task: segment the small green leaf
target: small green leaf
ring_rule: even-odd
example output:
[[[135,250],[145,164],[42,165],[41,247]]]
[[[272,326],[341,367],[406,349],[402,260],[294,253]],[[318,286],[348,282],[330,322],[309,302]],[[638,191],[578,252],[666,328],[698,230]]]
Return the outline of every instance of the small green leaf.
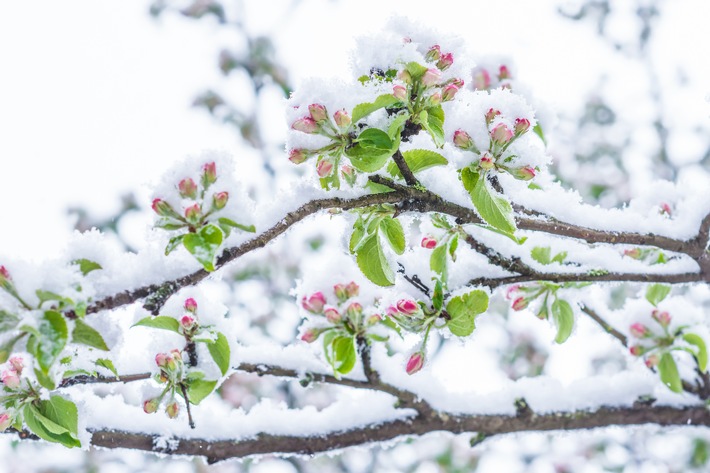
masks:
[[[93,271],[103,269],[101,265],[93,261],[87,259],[81,258],[83,259],[77,259],[70,262],[75,265],[78,265],[81,272],[84,276]]]
[[[56,385],[54,379],[48,374],[43,373],[40,369],[35,368],[34,370],[37,380],[41,386],[51,391],[52,390],[56,389]]]
[[[216,253],[223,241],[223,232],[219,227],[212,224],[207,224],[201,228],[198,233],[190,233],[183,236],[183,244],[188,251],[202,264],[205,270],[211,272],[215,270],[214,261]]]
[[[355,254],[363,242],[366,235],[366,231],[364,225],[364,220],[359,216],[353,225],[353,232],[350,239],[349,247],[351,254]]]
[[[140,320],[132,326],[142,326],[161,329],[171,331],[180,334],[179,328],[180,326],[178,320],[168,316],[159,316],[153,317],[149,316]]]
[[[39,301],[38,307],[39,307],[46,302],[51,301],[55,301],[61,304],[69,305],[73,305],[73,300],[53,292],[39,289],[35,291]]]
[[[387,133],[391,140],[395,141],[397,137],[399,137],[403,129],[405,124],[410,117],[410,115],[408,112],[404,112],[398,114],[390,124],[388,128]]]
[[[101,367],[102,367],[108,370],[117,377],[119,377],[119,375],[113,363],[110,359],[104,358],[100,358],[95,361],[95,365]]]
[[[164,255],[165,254],[167,256],[171,253],[181,244],[183,239],[185,235],[179,235],[171,238],[166,246]]]
[[[390,286],[394,284],[394,274],[387,260],[381,247],[377,232],[367,236],[357,250],[356,255],[356,261],[360,269],[367,278],[374,283],[380,286]]]
[[[350,372],[355,365],[357,358],[353,336],[336,336],[326,347],[326,357],[333,368],[335,374],[346,374]]]
[[[455,233],[454,235],[449,242],[448,246],[448,250],[449,254],[452,259],[453,262],[457,261],[456,260],[456,252],[458,247],[459,237],[459,233]]]
[[[353,110],[351,115],[353,124],[372,113],[382,108],[387,107],[399,102],[400,101],[391,94],[384,94],[377,97],[374,102],[367,102],[356,105]]]
[[[362,148],[375,148],[384,151],[389,150],[392,146],[392,141],[387,133],[377,128],[367,128],[361,132],[354,142],[358,143]]]
[[[469,335],[475,330],[475,318],[480,314],[487,310],[489,298],[485,291],[479,290],[475,290],[462,295],[454,297],[447,303],[446,310],[451,318],[446,325],[452,333],[457,336],[464,337]]]
[[[20,320],[19,316],[5,311],[0,308],[0,333],[14,329],[18,324]]]
[[[667,352],[662,354],[661,359],[658,365],[658,369],[662,382],[672,391],[678,393],[683,392],[682,384],[676,363],[671,354]]]
[[[687,333],[683,335],[683,339],[688,343],[695,346],[697,350],[696,358],[699,370],[704,373],[707,370],[708,356],[706,345],[703,339],[699,335],[692,333]]]
[[[410,75],[414,81],[418,81],[424,74],[427,70],[427,67],[415,62],[410,62],[405,65],[405,68]]]
[[[551,251],[550,247],[541,247],[537,246],[539,247],[534,247],[531,251],[531,255],[534,260],[543,265],[547,265],[551,263]]]
[[[22,333],[8,340],[0,346],[0,363],[5,363],[9,358],[14,346],[24,335],[26,334]],[[30,351],[29,346],[27,351]]]
[[[352,165],[358,170],[364,172],[375,172],[382,168],[387,161],[394,153],[396,149],[392,149],[384,150],[377,148],[366,148],[359,144],[346,149],[345,153],[348,157]]]
[[[440,279],[435,279],[435,284],[434,291],[432,297],[432,304],[434,309],[438,311],[442,309],[444,297],[443,288],[444,285]]]
[[[230,227],[242,230],[243,231],[251,233],[255,233],[256,229],[254,225],[244,225],[236,222],[228,218],[224,217],[220,217],[218,220],[220,227],[224,228],[228,228]]]
[[[372,182],[368,180],[365,185],[365,189],[371,194],[377,194],[393,192],[395,190],[390,187],[385,185]]]
[[[552,304],[552,312],[553,318],[557,327],[557,334],[555,340],[556,343],[560,344],[566,341],[571,334],[574,324],[574,313],[570,304],[566,301],[562,299],[556,299]]]
[[[392,248],[396,254],[401,255],[404,253],[406,243],[403,228],[399,220],[391,217],[385,217],[380,222],[380,229]]]
[[[562,251],[554,256],[551,261],[552,262],[563,263],[566,258],[568,253],[566,251]]]
[[[542,129],[539,123],[537,123],[533,128],[533,132],[540,137],[545,144],[547,143]]]
[[[109,348],[102,336],[97,330],[87,324],[82,319],[77,319],[72,334],[72,342],[82,344],[105,351],[109,351]]]
[[[422,149],[418,149],[414,150],[410,150],[402,153],[405,161],[412,172],[414,173],[434,167],[448,164],[448,160],[438,153],[433,151]],[[396,164],[393,162],[387,166],[387,172],[394,177],[401,177],[401,174]]]
[[[646,298],[654,307],[664,299],[665,299],[670,292],[672,288],[668,285],[658,284],[653,284],[647,288],[646,294]]]
[[[218,332],[215,342],[207,345],[207,347],[213,359],[219,368],[223,376],[226,375],[229,368],[231,353],[229,343],[224,333]]]
[[[196,405],[213,392],[217,384],[217,380],[206,380],[193,378],[189,383],[187,390],[190,403]]]
[[[420,123],[425,130],[428,131],[436,147],[441,148],[443,147],[445,140],[443,125],[444,126],[445,115],[441,105],[436,105],[438,106],[428,108],[426,112],[422,112],[420,115],[421,118]]]
[[[75,404],[58,396],[52,396],[49,401],[40,401],[37,405],[33,404],[27,404],[23,411],[25,421],[30,430],[43,439],[52,442],[59,443],[69,448],[81,446],[80,442],[77,437],[78,412]]]
[[[54,311],[45,311],[43,317],[39,319],[38,327],[35,332],[37,335],[33,354],[42,370],[46,374],[57,359],[64,348],[68,340],[68,329],[66,321],[61,313]]]
[[[442,283],[446,284],[448,280],[447,265],[447,250],[446,245],[438,245],[432,252],[430,258],[430,269],[441,277]]]
[[[473,171],[469,168],[465,168],[461,170],[461,177],[464,187],[469,193],[473,204],[483,220],[490,225],[505,233],[512,234],[516,231],[516,227],[511,206],[507,200],[490,189],[486,181],[485,176]]]

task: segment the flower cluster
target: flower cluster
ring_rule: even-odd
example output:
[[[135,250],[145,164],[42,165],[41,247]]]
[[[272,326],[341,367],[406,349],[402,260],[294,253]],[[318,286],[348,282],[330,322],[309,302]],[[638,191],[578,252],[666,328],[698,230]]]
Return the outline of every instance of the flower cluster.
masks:
[[[510,68],[505,64],[500,64],[491,68],[480,66],[476,67],[472,72],[472,85],[475,90],[488,90],[496,88],[505,88],[510,89],[512,76],[511,75]]]
[[[163,401],[167,400],[165,407],[165,412],[167,416],[174,419],[178,416],[180,408],[176,399],[176,395],[185,375],[185,369],[182,354],[179,349],[174,349],[167,353],[158,353],[155,358],[155,361],[160,370],[155,379],[160,383],[167,385],[159,396],[144,401],[143,406],[144,413],[155,413],[158,409]]]
[[[24,366],[23,360],[19,357],[13,356],[8,361],[6,369],[1,372],[0,378],[4,386],[3,391],[8,395],[2,397],[3,404],[5,408],[9,408],[8,411],[0,413],[0,432],[4,431],[13,424],[15,415],[12,413],[18,411],[19,406],[17,402],[22,397],[25,390],[23,384],[21,376]]]
[[[187,313],[183,315],[179,322],[180,324],[180,331],[188,342],[197,334],[200,328],[200,325],[197,318],[197,303],[194,298],[185,299],[184,308]]]
[[[629,334],[638,341],[628,349],[631,354],[638,357],[644,356],[644,361],[647,367],[652,368],[657,366],[663,353],[667,351],[673,344],[678,333],[670,333],[669,328],[671,321],[671,317],[668,312],[655,309],[652,313],[652,319],[657,323],[659,330],[654,330],[642,323],[634,323],[629,328]]]

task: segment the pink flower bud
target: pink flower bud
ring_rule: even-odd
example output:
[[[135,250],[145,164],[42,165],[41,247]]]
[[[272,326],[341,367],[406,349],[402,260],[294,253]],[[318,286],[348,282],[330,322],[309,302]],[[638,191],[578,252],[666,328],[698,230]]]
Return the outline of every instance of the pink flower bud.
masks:
[[[188,315],[184,315],[180,320],[180,324],[183,329],[183,331],[188,332],[193,329],[196,325],[196,321],[192,316]]]
[[[527,166],[516,168],[509,168],[508,171],[512,176],[519,180],[523,180],[525,181],[530,180],[535,177],[536,173],[533,167]]]
[[[154,399],[149,399],[143,402],[143,409],[145,413],[149,414],[154,413],[156,412],[159,406],[159,399],[157,398],[152,398]]]
[[[173,217],[177,216],[176,212],[172,208],[169,203],[159,198],[153,199],[152,206],[151,206],[154,212],[160,216],[167,217]]]
[[[666,204],[665,202],[660,205],[661,210],[661,214],[668,215],[666,216],[670,216],[672,215],[672,211],[671,207],[667,202]]]
[[[441,70],[434,68],[429,68],[423,75],[421,81],[426,86],[431,86],[439,84],[441,80]]]
[[[328,160],[323,159],[317,165],[316,170],[319,177],[324,178],[328,176],[332,173],[333,167],[333,163]]]
[[[339,283],[334,285],[334,292],[337,298],[340,302],[343,302],[349,298],[346,288],[345,284]]]
[[[304,162],[308,159],[309,155],[305,150],[301,149],[292,149],[289,154],[289,160],[295,164],[300,164]]]
[[[516,135],[521,135],[527,131],[530,127],[530,121],[524,118],[516,118],[515,121],[514,127],[514,131]]]
[[[184,213],[185,217],[189,222],[194,223],[199,222],[201,215],[201,210],[199,204],[195,204],[186,208]]]
[[[177,417],[179,413],[179,405],[176,400],[167,405],[165,411],[166,413],[169,418],[173,419]]]
[[[490,133],[491,138],[494,143],[501,145],[508,143],[513,137],[513,132],[511,132],[505,124],[501,123],[497,124]]]
[[[378,314],[373,314],[368,317],[366,321],[366,324],[368,327],[373,326],[382,321],[382,316]]]
[[[357,178],[356,172],[354,168],[348,165],[343,165],[341,168],[341,174],[343,178],[350,186],[354,185]]]
[[[431,105],[437,105],[441,103],[442,101],[442,96],[440,92],[436,92],[430,96],[428,100]]]
[[[500,115],[502,113],[500,112],[501,111],[491,108],[486,112],[485,117],[486,122],[490,127],[490,124],[494,121],[496,117]]]
[[[463,79],[458,78],[454,78],[449,80],[450,84],[452,84],[456,86],[460,89],[465,85],[465,83]]]
[[[629,330],[631,335],[637,338],[645,338],[651,335],[651,331],[644,325],[640,323],[635,323],[631,325]]]
[[[498,76],[499,80],[502,80],[507,79],[511,77],[508,67],[505,65],[501,65],[499,68],[499,72]]]
[[[506,292],[506,296],[505,296],[507,300],[511,300],[515,294],[521,287],[519,284],[514,284],[509,287]]]
[[[430,48],[429,49],[425,55],[425,60],[428,62],[433,62],[439,60],[441,56],[440,46],[439,45],[435,45]]]
[[[495,167],[495,165],[492,157],[486,153],[480,158],[479,163],[480,168],[484,170],[489,170]]]
[[[645,364],[648,368],[652,368],[658,365],[660,361],[660,357],[656,354],[655,353],[650,355],[644,360]]]
[[[363,310],[362,305],[356,302],[353,302],[347,307],[346,312],[346,316],[351,320],[352,320],[359,317],[362,313]]]
[[[669,326],[671,321],[671,315],[666,311],[660,311],[656,309],[652,313],[652,318],[658,322],[658,323],[664,327]]]
[[[399,85],[394,85],[392,95],[396,98],[401,101],[406,101],[408,98],[407,90],[406,87]]]
[[[9,272],[4,266],[0,266],[0,278],[3,279],[8,280],[8,281],[12,280],[11,276],[10,276]]]
[[[433,249],[435,248],[437,244],[437,240],[433,237],[432,237],[427,236],[422,239],[421,244],[422,247],[428,249]]]
[[[179,193],[181,197],[186,198],[195,199],[197,194],[197,187],[194,181],[190,178],[185,178],[179,182],[178,187]]]
[[[22,372],[24,367],[23,359],[17,356],[12,356],[8,361],[8,362],[14,371],[16,371],[19,376]]]
[[[334,116],[334,120],[337,126],[341,128],[341,129],[345,129],[349,127],[351,123],[351,118],[349,114],[343,109],[335,112]]]
[[[2,432],[9,428],[12,423],[12,419],[10,417],[7,413],[3,413],[1,414],[0,415],[0,432]]]
[[[405,69],[402,70],[397,73],[397,79],[398,79],[408,84],[412,83],[412,78],[410,73]]]
[[[161,368],[165,368],[167,366],[168,362],[172,357],[169,354],[165,353],[158,353],[155,358],[156,365]]]
[[[1,377],[2,382],[7,388],[12,389],[17,389],[20,385],[20,379],[17,372],[12,369],[8,369],[10,370],[3,371]]]
[[[189,298],[185,300],[184,305],[184,309],[189,312],[194,314],[197,310],[197,303],[194,298]]]
[[[297,131],[309,134],[314,134],[318,132],[320,128],[314,119],[310,117],[304,117],[297,120],[292,124],[291,128]]]
[[[318,104],[312,104],[308,106],[310,117],[317,123],[323,122],[328,119],[328,114],[326,109],[324,105]]]
[[[327,320],[331,323],[335,324],[339,323],[342,319],[342,317],[340,313],[334,308],[329,308],[325,310],[324,314]]]
[[[639,345],[634,345],[629,348],[630,353],[634,356],[641,356],[645,351],[643,347]]]
[[[408,375],[412,375],[416,373],[421,370],[424,364],[424,356],[422,352],[417,352],[412,354],[409,359],[406,366],[406,371]]]
[[[437,61],[436,66],[442,71],[446,70],[447,69],[452,65],[454,61],[452,53],[447,53],[442,55],[440,59]]]
[[[353,281],[349,282],[346,287],[346,292],[349,298],[350,297],[354,297],[359,295],[359,285],[357,284]]]
[[[459,148],[464,149],[468,149],[473,145],[473,141],[469,134],[460,129],[455,131],[453,138],[454,145]]]
[[[413,315],[419,311],[419,305],[415,301],[407,299],[402,299],[397,302],[396,306],[398,311],[403,313],[407,315]]]
[[[211,162],[203,165],[202,181],[205,188],[209,187],[212,184],[216,182],[217,178],[216,166],[215,162]]]
[[[223,209],[226,205],[228,201],[229,196],[228,192],[224,191],[213,195],[213,207],[215,210],[219,210]]]
[[[307,330],[302,334],[301,339],[303,341],[308,343],[312,343],[317,340],[321,332],[320,330],[314,329],[312,328]]]
[[[474,89],[483,90],[489,90],[491,83],[490,76],[487,70],[483,69],[479,69],[473,73],[473,83]]]
[[[459,90],[457,86],[453,84],[449,84],[443,89],[442,96],[442,101],[446,102],[449,101],[453,100],[453,99]]]
[[[386,311],[386,315],[389,316],[391,316],[399,314],[399,312],[396,306],[389,306]]]
[[[628,249],[624,250],[624,255],[632,258],[637,260],[641,258],[642,254],[641,255],[641,250],[638,248],[634,248],[632,249]]]
[[[519,311],[524,309],[528,306],[529,302],[525,297],[518,297],[513,301],[512,305],[512,309],[516,311]]]
[[[324,306],[326,302],[324,295],[320,292],[317,292],[309,296],[304,296],[302,299],[302,307],[309,312],[316,314],[322,314]]]

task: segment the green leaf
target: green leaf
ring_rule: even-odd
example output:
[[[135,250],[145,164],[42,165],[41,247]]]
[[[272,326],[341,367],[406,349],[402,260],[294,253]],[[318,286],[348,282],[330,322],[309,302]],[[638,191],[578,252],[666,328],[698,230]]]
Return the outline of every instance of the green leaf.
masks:
[[[657,284],[653,284],[647,288],[645,297],[654,307],[664,299],[670,293],[671,289],[670,285]]]
[[[443,282],[439,279],[435,279],[435,285],[432,297],[432,304],[434,309],[438,311],[442,309],[443,305],[444,296],[443,289]]]
[[[214,261],[216,253],[223,241],[223,233],[220,228],[212,224],[207,224],[201,228],[198,233],[190,233],[183,236],[183,244],[188,251],[202,264],[205,270],[211,272],[215,270]]]
[[[78,259],[72,261],[71,263],[79,266],[80,271],[84,276],[93,271],[103,269],[101,265],[93,261],[86,259],[82,258]]]
[[[568,253],[565,251],[563,251],[559,253],[552,258],[551,262],[554,262],[563,263],[566,258]]]
[[[213,392],[217,384],[216,380],[193,379],[189,383],[187,390],[190,403],[196,405]]]
[[[326,347],[326,357],[333,368],[335,374],[346,374],[350,372],[355,365],[357,358],[353,336],[336,336]]]
[[[382,108],[387,107],[399,102],[400,101],[391,94],[384,94],[377,97],[374,102],[367,102],[359,104],[354,107],[351,115],[353,124],[372,113]]]
[[[427,70],[427,67],[415,62],[410,62],[405,65],[405,68],[409,73],[414,81],[421,79],[421,78]]]
[[[385,185],[372,182],[368,180],[365,185],[365,189],[371,194],[377,194],[393,192],[395,190],[390,187]]]
[[[19,316],[5,311],[0,308],[0,333],[14,329],[18,324],[20,320]]]
[[[438,245],[432,252],[430,258],[430,269],[441,277],[442,283],[446,284],[448,279],[447,266],[447,249],[446,245]]]
[[[551,251],[550,247],[541,247],[537,246],[539,247],[534,247],[531,251],[531,255],[534,260],[543,265],[547,265],[551,263]]]
[[[658,365],[658,369],[662,382],[672,391],[678,393],[683,392],[682,384],[676,363],[671,354],[665,351],[662,355]]]
[[[185,235],[179,235],[171,238],[166,246],[164,255],[165,254],[167,256],[171,253],[181,244],[183,239]]]
[[[46,302],[51,301],[55,301],[61,304],[69,305],[73,305],[73,300],[53,292],[39,289],[35,291],[39,301],[38,307],[39,307]]]
[[[428,169],[435,166],[439,166],[448,164],[448,160],[440,154],[433,151],[422,149],[418,149],[414,150],[410,150],[402,153],[405,161],[410,169],[414,173]],[[387,166],[387,172],[394,177],[401,177],[401,174],[396,164],[393,162]]]
[[[9,358],[14,346],[24,335],[26,334],[22,333],[8,340],[0,346],[0,363],[5,363]]]
[[[446,309],[451,318],[446,325],[452,333],[457,336],[464,337],[469,335],[475,330],[475,320],[476,316],[486,311],[488,307],[489,296],[483,290],[475,290],[459,296],[453,297],[447,304]]]
[[[683,339],[688,343],[695,346],[698,350],[697,351],[696,358],[699,370],[704,373],[707,370],[708,356],[706,345],[703,339],[699,335],[692,333],[688,333],[683,335]]]
[[[543,131],[539,123],[537,123],[533,128],[533,132],[537,135],[542,139],[543,143],[547,144]]]
[[[436,147],[441,148],[443,147],[445,141],[443,125],[444,126],[445,115],[441,105],[436,105],[438,106],[428,108],[427,111],[420,114],[420,123],[425,130],[428,131]]]
[[[553,317],[558,331],[555,340],[556,343],[560,344],[566,341],[571,334],[574,324],[574,313],[570,304],[566,301],[562,299],[556,299],[552,304],[551,308]]]
[[[159,316],[153,317],[149,316],[140,320],[132,326],[134,327],[139,326],[143,326],[171,331],[180,334],[179,328],[180,326],[179,321],[171,317],[165,316]]]
[[[27,404],[23,411],[25,421],[30,430],[41,438],[50,442],[59,443],[69,448],[81,446],[80,442],[77,437],[77,429],[78,413],[75,404],[58,396],[52,396],[49,401],[40,401],[37,405],[31,404]]]
[[[448,247],[448,251],[450,256],[455,263],[456,260],[456,251],[458,247],[459,237],[459,233],[455,233],[454,235],[449,242]]]
[[[97,330],[87,324],[82,319],[77,319],[72,334],[72,342],[82,344],[105,351],[109,351],[109,348],[102,336]]]
[[[354,141],[364,148],[375,148],[384,151],[389,150],[392,146],[392,141],[387,133],[377,128],[367,128],[360,133],[358,137]]]
[[[469,193],[473,204],[483,220],[490,225],[505,233],[512,234],[516,231],[516,227],[511,206],[507,200],[496,193],[489,188],[484,175],[475,172],[468,168],[461,169],[461,177],[464,187]]]
[[[350,148],[346,149],[345,153],[348,157],[352,165],[358,170],[364,172],[375,172],[382,168],[389,158],[394,154],[394,150],[383,150],[376,148],[364,148],[358,144]]]
[[[44,373],[39,369],[35,368],[34,370],[37,380],[41,386],[51,391],[56,389],[56,384],[53,378],[48,375]]]
[[[224,217],[220,217],[218,220],[220,227],[225,228],[230,228],[230,227],[242,230],[243,231],[251,233],[255,233],[256,229],[254,225],[244,225],[236,222],[228,218]]]
[[[400,135],[403,129],[405,124],[410,117],[410,115],[408,112],[404,112],[398,114],[390,124],[388,128],[387,133],[391,140],[396,141]]]
[[[231,353],[229,343],[224,333],[218,332],[215,342],[207,345],[207,347],[213,359],[219,368],[223,376],[226,375],[229,368]]]
[[[391,217],[386,217],[381,220],[379,226],[383,234],[396,254],[401,255],[404,253],[406,243],[403,228],[399,220]]]
[[[39,409],[42,414],[67,430],[73,434],[77,434],[78,428],[78,413],[76,405],[72,402],[60,396],[55,395],[50,397],[49,401],[42,402]]]
[[[390,286],[394,284],[394,274],[388,263],[380,244],[377,232],[365,237],[362,243],[356,251],[356,260],[359,268],[368,279],[379,286]]]
[[[66,321],[61,313],[54,311],[45,311],[43,317],[39,319],[37,330],[35,331],[37,335],[33,353],[43,373],[47,374],[51,367],[58,358],[65,346],[68,340],[68,329]]]
[[[119,375],[113,363],[110,359],[102,358],[100,358],[95,361],[95,365],[101,367],[102,367],[108,370],[117,377],[119,377]]]
[[[363,242],[366,235],[366,231],[364,227],[364,220],[359,216],[353,225],[353,232],[350,239],[349,247],[351,254],[355,254]]]

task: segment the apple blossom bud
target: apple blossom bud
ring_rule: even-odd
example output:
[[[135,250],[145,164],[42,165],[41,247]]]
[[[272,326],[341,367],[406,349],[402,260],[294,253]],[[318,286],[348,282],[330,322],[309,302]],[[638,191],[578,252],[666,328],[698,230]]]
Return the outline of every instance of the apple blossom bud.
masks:
[[[441,71],[435,68],[429,68],[423,75],[421,81],[426,86],[431,86],[439,84],[441,80]]]
[[[306,150],[300,149],[292,149],[289,154],[289,160],[295,164],[300,164],[304,162],[309,158],[309,154]]]
[[[12,280],[11,276],[10,276],[9,272],[4,266],[0,266],[0,278],[3,279],[8,280],[8,281]]]
[[[501,114],[502,113],[498,110],[491,108],[485,113],[485,118],[487,125],[489,125],[493,122],[495,118]]]
[[[515,299],[512,304],[512,309],[516,311],[519,311],[524,309],[528,306],[529,302],[526,298],[521,296]]]
[[[165,411],[166,413],[169,418],[173,419],[177,417],[179,413],[179,405],[176,400],[167,405]]]
[[[506,292],[506,296],[505,296],[507,300],[511,300],[515,294],[521,287],[519,284],[514,284],[509,287]]]
[[[334,120],[337,126],[338,126],[342,129],[345,129],[350,126],[351,122],[351,118],[349,114],[343,109],[335,112],[334,116]]]
[[[415,301],[407,299],[402,299],[397,302],[396,306],[399,312],[401,312],[407,315],[411,315],[417,313],[419,310],[419,306]]]
[[[332,173],[333,167],[333,163],[328,160],[323,160],[319,161],[316,167],[316,170],[319,177],[324,178],[328,176]]]
[[[409,359],[406,366],[406,371],[408,375],[412,375],[416,373],[421,370],[424,364],[424,356],[422,352],[417,352],[412,354]]]
[[[159,399],[157,398],[152,398],[154,399],[149,399],[143,402],[143,409],[145,413],[149,414],[154,413],[156,412],[159,406]]]
[[[629,332],[630,330],[631,335],[637,338],[645,338],[651,335],[651,331],[644,325],[640,323],[635,323],[630,326]]]
[[[428,249],[433,249],[435,248],[437,244],[437,240],[435,238],[428,236],[427,236],[422,239],[421,244],[422,247]]]
[[[406,87],[399,85],[394,85],[392,95],[396,98],[401,101],[406,101],[408,98],[407,90]]]
[[[344,180],[351,186],[355,184],[357,177],[356,172],[354,168],[348,165],[343,165],[341,168],[341,174]]]
[[[660,205],[661,210],[661,214],[668,215],[666,216],[670,216],[672,215],[672,211],[671,207],[667,202],[666,204],[665,202]]]
[[[640,249],[638,248],[634,248],[632,249],[628,249],[624,250],[624,255],[632,258],[637,260],[641,258],[642,254]]]
[[[342,319],[342,317],[340,313],[334,308],[329,308],[325,310],[324,314],[327,320],[331,323],[335,324],[339,323]]]
[[[436,66],[442,71],[446,70],[447,69],[452,65],[454,61],[452,53],[448,53],[441,55],[441,58],[437,61]]]
[[[527,131],[530,127],[530,123],[528,119],[524,118],[516,118],[515,120],[514,127],[514,131],[516,135],[521,135]]]
[[[203,165],[203,170],[202,179],[203,185],[206,189],[212,184],[216,182],[217,178],[216,166],[215,162],[210,162],[212,163],[207,163]]]
[[[12,419],[10,417],[7,413],[4,413],[0,414],[0,432],[4,431],[8,428],[9,428],[12,423]]]
[[[658,323],[664,327],[669,326],[671,321],[671,315],[666,311],[660,311],[656,309],[652,313],[652,318],[658,322]]]
[[[304,296],[302,299],[302,307],[309,312],[316,314],[322,314],[324,306],[326,302],[324,295],[323,296],[322,292],[317,292],[309,296]]]
[[[320,330],[312,328],[307,330],[301,335],[301,340],[308,343],[312,343],[317,340],[321,332],[321,330]]]
[[[188,315],[185,315],[181,318],[180,323],[181,327],[182,327],[184,332],[188,332],[193,329],[196,325],[196,321],[192,316]]]
[[[650,355],[645,359],[645,365],[649,368],[653,368],[658,365],[660,361],[660,357],[656,354],[655,353]]]
[[[441,103],[442,101],[442,96],[440,92],[435,92],[435,93],[430,96],[429,96],[428,100],[431,105],[437,105]]]
[[[479,163],[480,168],[484,170],[489,170],[495,167],[495,165],[493,159],[490,155],[486,153],[480,158]]]
[[[199,204],[195,204],[186,208],[184,213],[185,217],[189,222],[194,223],[199,222],[201,215],[201,210]]]
[[[494,143],[501,145],[508,143],[513,137],[513,132],[511,132],[505,124],[501,123],[497,124],[490,133],[491,138]]]
[[[348,299],[349,296],[348,296],[345,284],[339,283],[334,285],[334,292],[336,296],[337,299],[341,302],[343,302]]]
[[[155,358],[156,365],[161,368],[165,368],[167,366],[169,359],[173,358],[169,354],[165,353],[158,353]]]
[[[366,320],[366,326],[370,327],[375,325],[382,321],[382,316],[378,314],[374,314],[369,316],[368,316]]]
[[[408,84],[412,83],[412,78],[410,72],[405,69],[402,70],[397,73],[397,79],[398,79]]]
[[[14,371],[16,371],[19,376],[22,372],[24,367],[23,359],[17,356],[12,356],[8,361],[8,362]]]
[[[197,187],[194,181],[190,178],[185,178],[179,182],[178,187],[179,193],[181,197],[186,198],[195,199],[197,194]]]
[[[474,89],[482,90],[486,90],[490,88],[491,83],[490,76],[487,70],[483,69],[479,69],[473,73],[473,81]]]
[[[391,316],[393,316],[399,314],[399,311],[396,306],[392,306],[392,305],[388,307],[386,311],[386,315]]]
[[[510,174],[514,177],[519,180],[523,180],[525,181],[530,180],[535,177],[536,173],[534,169],[530,166],[526,166],[522,167],[516,168],[511,168],[507,169]]]
[[[359,295],[359,285],[354,282],[355,281],[350,281],[352,282],[348,283],[345,289],[348,297],[354,297]]]
[[[308,106],[310,117],[317,123],[322,123],[328,119],[328,114],[326,109],[324,105],[318,104],[312,104]]]
[[[435,45],[430,48],[429,49],[425,55],[425,60],[428,62],[433,62],[439,60],[441,56],[440,46],[439,45]]]
[[[197,310],[197,303],[194,298],[189,298],[185,300],[184,305],[184,309],[189,312],[194,314]]]
[[[309,134],[314,134],[318,132],[320,128],[314,119],[310,117],[304,117],[297,120],[292,124],[291,128],[297,131]]]
[[[153,201],[151,206],[154,212],[160,216],[167,217],[176,217],[177,213],[173,210],[169,203],[159,198],[153,199]]]
[[[473,141],[470,135],[466,132],[460,129],[455,131],[453,138],[454,145],[461,149],[469,149],[473,145]]]
[[[13,369],[9,369],[2,372],[1,378],[2,382],[7,388],[12,389],[17,389],[20,385],[20,379],[17,372]]]
[[[346,311],[346,315],[350,320],[354,320],[357,318],[359,318],[362,313],[363,309],[360,303],[354,302],[347,307]]]
[[[510,72],[507,66],[502,64],[499,68],[499,72],[498,76],[499,80],[502,80],[510,78]]]
[[[226,205],[228,201],[229,196],[228,192],[224,191],[213,195],[213,207],[215,210],[219,210],[223,209]]]
[[[460,88],[453,84],[449,84],[443,89],[442,96],[442,101],[446,102],[449,101],[453,100],[453,99],[459,90],[459,89]]]
[[[645,351],[645,350],[642,346],[638,345],[634,345],[629,348],[630,353],[634,356],[641,356]]]

